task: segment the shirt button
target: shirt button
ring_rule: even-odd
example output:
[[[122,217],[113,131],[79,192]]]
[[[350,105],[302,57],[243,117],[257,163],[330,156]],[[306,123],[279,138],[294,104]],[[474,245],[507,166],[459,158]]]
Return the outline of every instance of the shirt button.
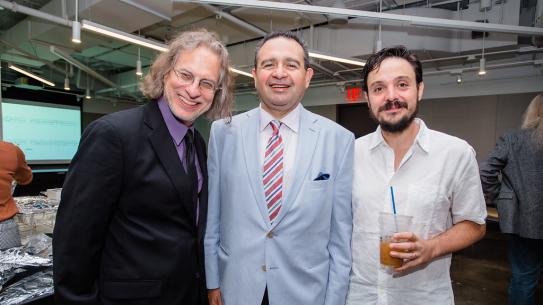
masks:
[[[263,272],[266,272],[266,265],[262,265],[261,268]]]
[[[271,232],[269,232],[266,234],[267,238],[273,238],[274,235],[273,232],[269,231]]]

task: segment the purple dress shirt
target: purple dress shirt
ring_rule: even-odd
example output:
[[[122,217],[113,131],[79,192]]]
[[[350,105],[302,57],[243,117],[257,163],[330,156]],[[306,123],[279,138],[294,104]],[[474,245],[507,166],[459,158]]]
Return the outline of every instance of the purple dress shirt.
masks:
[[[159,108],[173,141],[180,159],[183,164],[185,171],[187,170],[187,166],[185,156],[185,143],[184,138],[189,128],[194,132],[194,126],[188,127],[176,119],[170,109],[167,101],[164,96],[163,96],[158,99],[158,104]],[[198,193],[201,191],[203,182],[203,176],[200,168],[197,154],[195,154],[195,165],[197,173]],[[196,223],[198,223],[199,213],[199,201],[197,204],[196,219]]]

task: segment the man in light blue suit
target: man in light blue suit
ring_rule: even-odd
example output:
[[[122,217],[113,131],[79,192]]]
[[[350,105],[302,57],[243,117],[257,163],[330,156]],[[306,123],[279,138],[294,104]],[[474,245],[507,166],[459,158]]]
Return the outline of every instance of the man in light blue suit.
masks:
[[[258,108],[233,117],[231,122],[223,120],[214,122],[211,131],[208,162],[209,182],[209,203],[207,229],[204,244],[207,287],[210,305],[341,305],[345,303],[351,265],[350,245],[352,230],[351,193],[354,134],[329,120],[308,111],[300,104],[314,71],[309,67],[308,52],[301,39],[289,32],[275,32],[266,36],[257,47],[255,54],[255,66],[252,72],[261,102]]]

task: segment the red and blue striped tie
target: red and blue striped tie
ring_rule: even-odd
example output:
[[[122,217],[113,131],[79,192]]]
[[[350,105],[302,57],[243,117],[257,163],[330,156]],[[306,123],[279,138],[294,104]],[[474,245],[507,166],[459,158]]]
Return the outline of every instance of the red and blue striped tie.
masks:
[[[270,222],[273,223],[281,208],[282,202],[283,174],[283,142],[279,132],[281,124],[278,120],[273,120],[269,123],[273,130],[272,136],[270,138],[266,147],[263,172],[263,182],[265,195]]]

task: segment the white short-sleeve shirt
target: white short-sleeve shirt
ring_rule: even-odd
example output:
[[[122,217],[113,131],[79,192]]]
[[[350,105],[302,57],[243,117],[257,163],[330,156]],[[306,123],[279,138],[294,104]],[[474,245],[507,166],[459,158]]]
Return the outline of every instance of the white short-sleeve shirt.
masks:
[[[353,209],[353,224],[352,247],[353,260],[347,304],[352,305],[366,304],[409,305],[453,305],[454,301],[449,272],[452,255],[443,256],[420,268],[404,276],[394,276],[379,268],[379,231],[378,216],[380,211],[392,212],[390,185],[394,188],[395,202],[397,213],[413,216],[412,230],[421,238],[429,239],[449,229],[453,224],[466,220],[481,224],[485,224],[486,210],[474,149],[466,142],[458,138],[428,129],[422,120],[416,118],[415,123],[420,125],[420,129],[412,146],[405,155],[397,171],[394,171],[394,152],[383,139],[380,127],[374,132],[355,141],[354,175],[352,195]]]

